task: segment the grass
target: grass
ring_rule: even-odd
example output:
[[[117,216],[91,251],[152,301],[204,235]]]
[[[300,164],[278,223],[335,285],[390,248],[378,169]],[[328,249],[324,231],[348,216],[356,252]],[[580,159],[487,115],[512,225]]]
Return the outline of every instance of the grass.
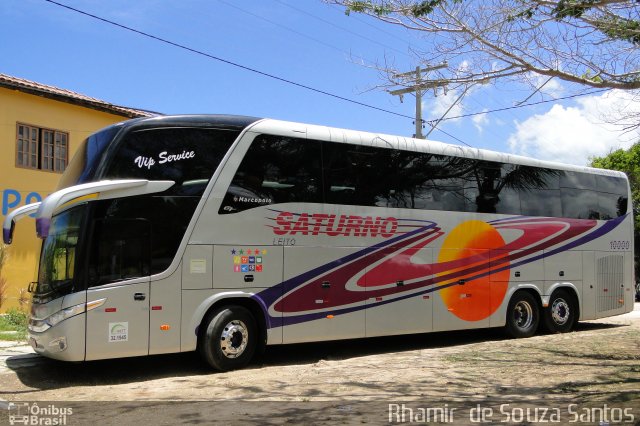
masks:
[[[28,315],[22,311],[14,308],[8,311],[5,315],[0,315],[0,341],[21,341],[26,340],[27,333]]]

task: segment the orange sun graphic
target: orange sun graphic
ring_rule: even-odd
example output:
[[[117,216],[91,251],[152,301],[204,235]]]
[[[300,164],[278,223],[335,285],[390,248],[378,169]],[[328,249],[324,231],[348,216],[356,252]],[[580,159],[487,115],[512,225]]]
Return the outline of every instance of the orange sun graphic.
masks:
[[[505,244],[501,234],[490,225],[482,221],[472,220],[460,224],[451,231],[444,241],[438,257],[438,263],[446,263],[451,262],[451,267],[438,274],[442,277],[451,275],[451,279],[443,281],[442,284],[457,283],[461,280],[465,281],[464,285],[454,285],[438,291],[449,311],[461,319],[468,321],[478,321],[486,318],[495,312],[502,302],[506,293],[509,277],[509,269],[476,278],[471,277],[485,273],[491,269],[491,261],[506,254],[495,250],[502,248]],[[460,272],[473,267],[473,272],[460,274]],[[507,265],[501,262],[501,267]]]

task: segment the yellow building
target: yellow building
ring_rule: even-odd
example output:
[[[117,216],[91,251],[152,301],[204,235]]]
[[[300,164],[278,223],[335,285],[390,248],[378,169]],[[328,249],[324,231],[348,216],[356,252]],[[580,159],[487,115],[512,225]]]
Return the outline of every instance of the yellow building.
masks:
[[[0,73],[0,204],[2,222],[8,212],[20,206],[39,201],[55,190],[61,175],[80,143],[93,132],[111,124],[131,118],[156,115],[151,112],[123,107],[70,91],[6,75]],[[37,277],[37,260],[41,243],[36,237],[34,219],[27,218],[17,223],[13,243],[4,248],[6,259],[0,273],[0,312],[20,305],[20,299],[31,281],[35,281]]]

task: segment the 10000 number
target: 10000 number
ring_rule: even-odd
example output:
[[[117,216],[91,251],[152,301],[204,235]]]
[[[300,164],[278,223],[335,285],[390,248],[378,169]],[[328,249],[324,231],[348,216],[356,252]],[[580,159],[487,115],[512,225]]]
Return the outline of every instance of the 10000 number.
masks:
[[[615,250],[626,250],[630,249],[630,241],[626,240],[617,240],[613,241],[610,241],[610,249]]]

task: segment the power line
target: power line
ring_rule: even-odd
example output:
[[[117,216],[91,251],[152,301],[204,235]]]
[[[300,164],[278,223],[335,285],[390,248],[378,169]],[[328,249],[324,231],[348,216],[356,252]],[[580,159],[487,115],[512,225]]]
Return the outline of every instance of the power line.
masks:
[[[490,110],[460,115],[441,119],[440,121],[446,121],[455,119],[464,118],[485,114],[497,112],[501,112],[531,106],[553,102],[585,96],[603,92],[610,90],[608,89],[598,89],[588,92],[579,94],[569,95],[564,97],[556,98],[540,101],[524,104]],[[433,121],[435,120],[427,120],[427,122]]]
[[[440,128],[434,128],[434,130],[438,131],[446,135],[463,144],[469,147],[474,148],[469,144],[467,143],[455,136],[445,131]]]
[[[351,52],[346,51],[334,45],[328,43],[324,41],[300,32],[294,29],[284,25],[280,23],[269,19],[247,10],[229,2],[224,0],[217,0],[226,5],[239,11],[254,17],[254,18],[262,20],[272,25],[277,26],[295,34],[301,37],[306,38],[331,49],[335,50],[349,57],[353,56]],[[362,62],[370,64],[368,65],[370,66],[374,64],[372,62],[361,57]]]
[[[351,30],[338,25],[328,20],[319,17],[313,14],[280,0],[274,0],[277,2],[285,6],[302,14],[309,16],[326,24],[332,26],[357,37],[361,38],[370,42],[381,46],[387,49],[392,50],[396,52],[406,56],[410,58],[411,57],[408,53],[387,45]]]
[[[414,117],[392,111],[351,99],[323,90],[319,89],[272,74],[219,57],[163,38],[98,16],[58,2],[53,0],[43,0],[47,2],[66,9],[120,28],[143,36],[180,49],[242,69],[257,74],[288,84],[350,103],[404,118],[414,120]]]
[[[515,106],[520,105],[525,103],[530,99],[543,88],[544,88],[544,86],[550,82],[554,77],[552,76],[553,77],[549,77],[543,84],[538,87],[526,98],[522,101],[516,103]]]
[[[152,34],[107,19],[58,2],[54,0],[43,0],[49,3],[111,25],[177,48],[211,59],[266,77],[310,91],[371,109],[415,121],[414,117],[344,97],[324,90],[319,89],[291,80],[222,58],[209,53],[186,46]],[[589,95],[603,92],[609,89],[599,89],[586,93],[578,94],[542,101],[491,110],[465,114],[452,117],[444,118],[439,121],[445,121],[485,114],[506,111],[531,106]],[[439,131],[468,146],[470,145],[456,137],[440,129],[436,129]]]
[[[371,23],[364,19],[361,19],[356,13],[348,15],[350,19],[354,19],[370,27],[375,29],[376,31],[384,33],[406,44],[412,50],[412,43],[400,37],[393,33]],[[339,6],[331,4],[330,5],[333,9],[337,11]],[[275,0],[281,3],[282,3],[282,0]],[[344,14],[344,11],[341,12]]]

